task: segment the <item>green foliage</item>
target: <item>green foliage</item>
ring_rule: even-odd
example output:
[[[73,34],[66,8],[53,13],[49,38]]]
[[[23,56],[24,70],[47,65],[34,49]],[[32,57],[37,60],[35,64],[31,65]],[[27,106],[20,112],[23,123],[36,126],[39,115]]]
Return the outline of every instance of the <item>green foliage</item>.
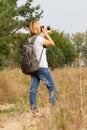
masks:
[[[87,64],[87,30],[85,33],[81,33],[79,32],[75,34],[72,35],[72,40],[76,51],[78,55],[78,57],[81,53],[81,57],[80,57],[82,61],[86,64]]]
[[[27,0],[25,4],[26,5],[23,5],[20,7],[17,6],[17,1],[19,0],[2,0],[4,1],[0,1],[0,36],[8,35],[9,33],[14,32],[23,27],[28,27],[29,22],[33,19],[35,19],[39,20],[43,12],[42,9],[40,12],[40,5],[38,5],[35,7],[32,6],[32,4],[33,0]]]
[[[0,38],[0,69],[4,68],[6,65],[6,60],[7,60],[10,53],[10,47],[9,43],[11,39],[8,37],[4,37],[4,39],[2,38]]]
[[[25,34],[17,33],[19,34],[13,34],[12,37],[12,41],[10,45],[11,46],[10,50],[10,54],[9,59],[15,64],[13,65],[18,64],[19,60],[19,56],[20,46],[25,43],[26,43],[27,37],[29,37]]]
[[[14,18],[16,14],[17,16],[16,7],[16,0],[9,0],[11,1],[7,0],[2,0],[4,1],[0,1],[0,36],[3,36],[1,37],[5,36],[12,31],[13,31],[13,30],[17,25],[17,23],[15,19]]]
[[[2,54],[6,56],[7,57],[8,56],[10,52],[9,43],[11,39],[8,38],[10,37],[4,37],[4,39],[2,38],[0,38],[0,54]]]
[[[0,54],[0,70],[1,70],[5,67],[5,63],[6,57],[5,56]]]
[[[73,45],[71,41],[71,39],[69,35],[70,34],[66,34],[63,32],[59,32],[56,30],[54,30],[51,35],[51,36],[54,41],[56,46],[54,47],[56,48],[55,51],[52,47],[51,53],[52,51],[51,55],[54,57],[51,58],[55,59],[54,64],[57,64],[54,66],[64,66],[66,63],[66,65],[70,65],[74,60],[75,62],[75,59],[77,56],[76,52]],[[52,55],[54,55],[54,54],[55,52],[55,56]],[[50,63],[50,60],[49,61]]]
[[[47,56],[49,67],[52,69],[59,67],[62,67],[64,64],[65,58],[61,50],[62,49],[60,49],[57,47],[52,47],[54,48],[50,47],[52,48],[49,47],[47,51]]]
[[[40,10],[40,5],[34,6],[36,7],[32,6],[33,0],[27,0],[24,5],[23,5],[19,7],[17,5],[18,0],[0,0],[0,67],[1,67],[6,64],[8,64],[8,61],[11,60],[10,62],[14,61],[18,61],[18,44],[22,43],[23,42],[24,42],[23,38],[26,36],[22,37],[18,35],[18,37],[15,33],[21,28],[28,28],[28,24],[32,19],[36,19],[39,20],[43,12],[43,10]]]
[[[23,20],[22,19],[23,24],[22,22],[23,27],[28,27],[30,21],[35,19],[38,20],[42,17],[43,10],[40,10],[40,5],[38,5],[34,6],[36,7],[32,6],[33,0],[27,0],[24,6],[23,4],[22,6],[18,8],[18,16],[20,16]]]
[[[72,34],[72,40],[75,47],[75,49],[79,55],[80,52],[82,52],[82,48],[84,40],[84,33],[81,33],[79,32],[75,34]]]

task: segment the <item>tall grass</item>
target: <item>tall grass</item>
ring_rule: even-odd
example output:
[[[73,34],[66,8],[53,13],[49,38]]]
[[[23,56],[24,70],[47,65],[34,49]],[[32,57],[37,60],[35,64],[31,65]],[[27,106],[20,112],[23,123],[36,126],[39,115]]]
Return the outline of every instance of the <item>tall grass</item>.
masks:
[[[59,69],[55,69],[55,70],[51,72],[57,89],[58,93],[57,105],[54,107],[50,106],[49,101],[49,94],[47,89],[43,82],[40,83],[37,98],[37,103],[40,110],[43,110],[44,114],[44,118],[40,119],[34,119],[36,122],[37,126],[37,130],[86,130],[87,128],[87,82],[87,68],[79,68],[67,67],[65,68]],[[2,71],[0,71],[0,103],[15,103],[16,105],[15,110],[12,111],[14,111],[23,113],[24,112],[29,112],[29,105],[28,100],[29,96],[30,76],[27,76],[23,74],[19,68],[17,68],[11,69],[9,68]],[[33,130],[34,130],[34,127],[30,126],[30,124],[27,124],[26,129]]]

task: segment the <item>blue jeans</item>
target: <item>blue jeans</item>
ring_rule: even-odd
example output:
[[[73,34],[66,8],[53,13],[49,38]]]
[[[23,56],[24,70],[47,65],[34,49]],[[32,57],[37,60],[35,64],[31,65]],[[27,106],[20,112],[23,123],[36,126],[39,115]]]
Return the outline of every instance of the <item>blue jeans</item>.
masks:
[[[50,97],[50,102],[53,104],[55,104],[56,98],[56,90],[53,80],[51,76],[51,74],[48,68],[39,68],[39,69],[36,73],[36,74],[31,76],[31,80],[30,95],[30,107],[32,105],[36,105],[36,96],[38,91],[38,87],[40,82],[41,79],[47,87],[49,91]]]

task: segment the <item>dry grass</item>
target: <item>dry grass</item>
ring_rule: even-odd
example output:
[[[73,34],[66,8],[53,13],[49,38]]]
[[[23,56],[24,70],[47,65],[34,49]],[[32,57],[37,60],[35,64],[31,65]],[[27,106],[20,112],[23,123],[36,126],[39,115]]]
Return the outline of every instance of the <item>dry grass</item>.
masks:
[[[49,97],[47,89],[43,83],[41,82],[40,86],[39,87],[39,92],[37,97],[38,103],[38,105],[46,114],[44,118],[36,120],[37,128],[36,130],[81,130],[87,130],[87,85],[87,68],[71,68],[67,67],[69,68],[57,69],[51,72],[58,92],[58,99],[56,108],[51,108],[49,104]],[[29,107],[28,101],[29,91],[30,77],[22,74],[21,70],[19,68],[15,68],[13,69],[8,69],[1,71],[0,72],[0,102],[3,103],[16,103],[16,111],[18,110],[20,111],[22,107],[22,113],[28,111]],[[28,124],[25,130],[30,130],[30,124]],[[83,100],[81,100],[81,92],[82,90],[82,96]],[[83,107],[84,112],[83,114],[81,110],[82,108]],[[81,102],[83,102],[83,106],[82,105],[81,107]],[[82,87],[82,88],[80,92],[80,87]],[[34,128],[31,129],[34,130]],[[42,122],[44,123],[39,123]]]
[[[7,69],[0,72],[0,102],[16,102],[20,101],[21,98],[26,95],[28,88],[29,81],[28,77],[22,74],[20,70],[21,69],[16,68],[14,69]]]

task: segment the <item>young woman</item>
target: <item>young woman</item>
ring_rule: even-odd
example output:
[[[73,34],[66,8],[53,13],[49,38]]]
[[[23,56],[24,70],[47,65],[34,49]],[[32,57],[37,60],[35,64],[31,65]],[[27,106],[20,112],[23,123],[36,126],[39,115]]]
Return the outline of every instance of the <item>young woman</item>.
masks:
[[[56,102],[56,90],[51,74],[49,69],[48,66],[46,55],[46,48],[44,48],[42,56],[40,62],[39,66],[39,70],[33,75],[31,75],[31,80],[30,95],[30,107],[34,115],[38,115],[39,113],[37,107],[36,96],[38,91],[38,87],[39,85],[41,79],[47,87],[48,91],[49,89],[50,99],[50,104],[51,102],[54,106]],[[31,39],[35,36],[37,36],[35,41],[34,44],[34,48],[36,56],[39,62],[39,60],[43,47],[46,46],[44,47],[49,46],[53,46],[55,45],[54,42],[49,35],[47,29],[45,27],[41,29],[40,23],[37,21],[31,21],[29,24],[30,36],[29,40],[33,40]]]

